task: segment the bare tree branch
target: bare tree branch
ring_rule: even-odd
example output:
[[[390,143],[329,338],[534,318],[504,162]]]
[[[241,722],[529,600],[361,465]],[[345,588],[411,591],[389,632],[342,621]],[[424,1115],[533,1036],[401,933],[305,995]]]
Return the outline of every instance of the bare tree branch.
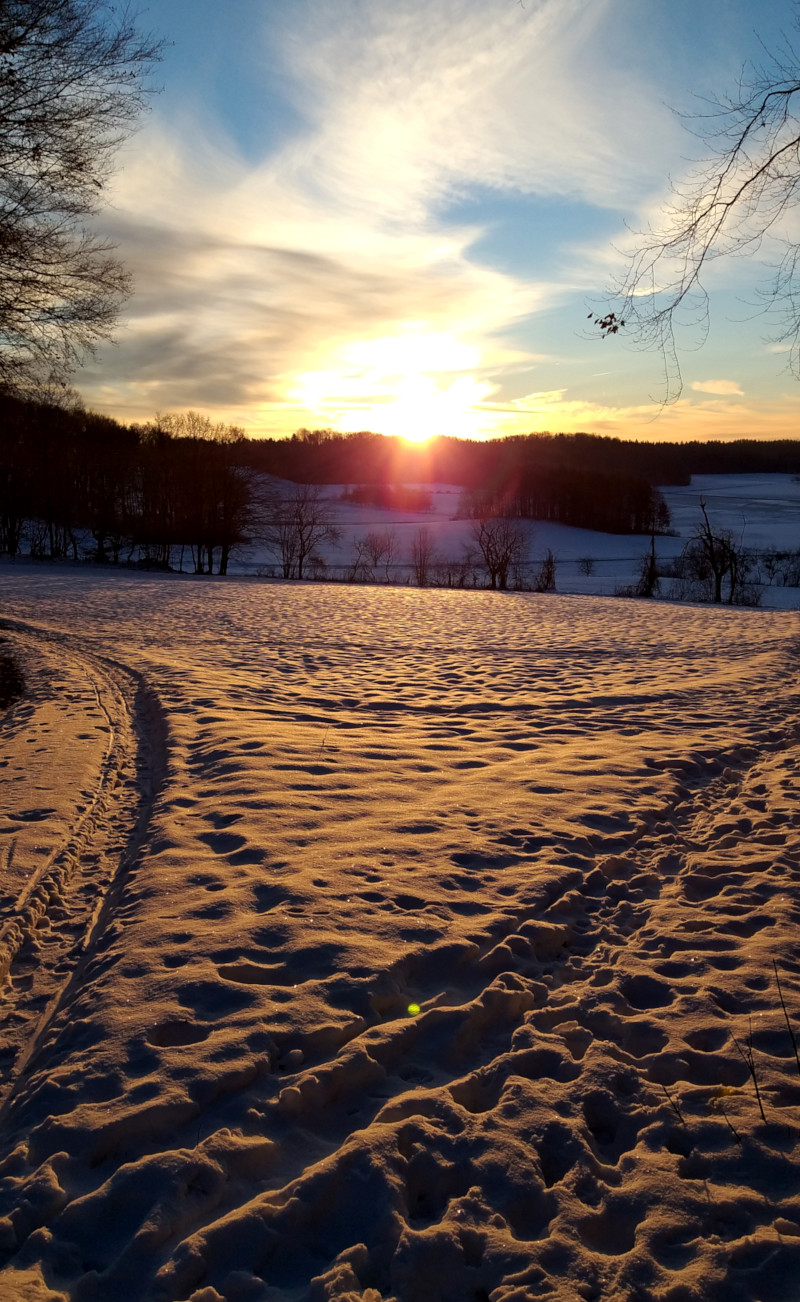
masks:
[[[784,251],[774,264],[771,280],[760,292],[764,309],[776,309],[782,322],[775,338],[789,345],[791,368],[800,379],[800,287],[797,276],[800,247],[787,222],[800,198],[800,55],[786,38],[781,53],[766,56],[766,63],[745,70],[735,96],[708,102],[708,110],[692,118],[693,132],[711,148],[708,157],[675,193],[661,226],[640,232],[625,275],[615,290],[613,306],[589,317],[604,336],[625,327],[628,339],[642,347],[660,350],[664,364],[665,403],[676,402],[683,390],[677,338],[693,331],[692,346],[699,347],[706,339],[709,323],[709,301],[704,279],[711,264],[720,257],[758,254],[768,239]]]
[[[131,132],[149,94],[146,79],[160,53],[159,42],[139,33],[129,8],[116,8],[101,0],[0,0],[0,385],[23,388],[32,383],[63,382],[85,354],[111,333],[121,302],[130,290],[129,278],[105,242],[91,228],[91,218],[98,212],[116,149]]]

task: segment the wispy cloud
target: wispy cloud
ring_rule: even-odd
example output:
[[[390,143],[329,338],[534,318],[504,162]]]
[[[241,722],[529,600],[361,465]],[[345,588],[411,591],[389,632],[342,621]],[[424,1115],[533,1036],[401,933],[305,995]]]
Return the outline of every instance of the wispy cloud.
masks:
[[[719,379],[720,380],[695,381],[691,383],[691,389],[697,392],[720,396],[733,396],[744,397],[744,392],[738,382]]]
[[[535,0],[525,8],[496,0],[481,4],[447,0],[432,6],[413,0],[378,6],[368,0],[342,0],[333,11],[308,13],[300,41],[295,26],[285,47],[296,73],[299,102],[315,105],[315,129],[311,145],[320,180],[385,214],[394,213],[405,226],[414,215],[426,223],[432,207],[458,189],[479,184],[533,194],[574,195],[606,207],[638,197],[642,188],[641,127],[649,127],[655,180],[659,138],[669,116],[653,104],[650,90],[626,67],[624,113],[612,88],[626,61],[621,50],[617,61],[609,49],[608,19],[619,9],[618,0]]]
[[[621,36],[621,0],[530,0],[525,7],[500,0],[396,0],[390,6],[355,0],[310,5],[298,0],[265,23],[261,37],[302,126],[254,165],[210,117],[155,116],[128,148],[105,224],[135,275],[136,289],[119,342],[84,371],[83,386],[90,401],[129,418],[146,418],[157,408],[201,407],[257,431],[283,433],[308,422],[341,425],[385,419],[396,395],[395,422],[426,406],[456,429],[461,411],[467,433],[489,433],[499,404],[517,402],[520,415],[536,416],[524,396],[533,383],[561,383],[561,375],[547,375],[543,357],[562,349],[538,323],[543,314],[589,287],[591,255],[544,279],[503,271],[481,261],[475,249],[484,227],[455,219],[453,204],[476,188],[519,195],[565,197],[590,208],[633,205],[661,171],[660,157],[675,129],[643,74],[637,81]],[[625,112],[611,88],[624,77]]]

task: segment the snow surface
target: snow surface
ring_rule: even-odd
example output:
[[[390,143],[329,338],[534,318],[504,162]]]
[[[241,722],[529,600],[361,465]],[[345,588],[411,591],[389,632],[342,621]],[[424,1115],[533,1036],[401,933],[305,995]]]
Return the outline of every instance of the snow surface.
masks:
[[[800,1275],[800,1076],[771,964],[776,960],[794,1034],[800,1035],[798,617],[789,613],[524,594],[208,580],[6,566],[0,578],[4,636],[20,660],[30,691],[2,717],[2,971],[6,974],[0,1166],[0,1297],[28,1302],[357,1302],[576,1302],[792,1302]]]
[[[671,513],[675,535],[656,538],[657,558],[666,562],[676,558],[701,519],[700,501],[705,501],[713,527],[730,530],[746,549],[800,550],[800,483],[787,474],[694,476],[690,486],[661,488]],[[331,503],[331,516],[342,532],[339,543],[321,545],[317,550],[333,574],[340,578],[353,565],[354,541],[369,532],[395,531],[399,544],[397,562],[391,570],[395,582],[411,582],[411,543],[422,525],[430,531],[439,560],[456,560],[470,544],[471,521],[457,516],[464,490],[456,485],[414,485],[432,492],[432,510],[418,513],[362,507],[339,500],[348,485],[329,486],[321,490]],[[650,536],[614,535],[547,522],[522,522],[529,535],[529,552],[534,572],[549,548],[557,558],[556,588],[562,593],[613,595],[618,588],[635,584],[643,555],[649,550]],[[280,573],[277,559],[261,547],[244,551],[232,562],[231,571],[245,574]],[[764,583],[761,587],[762,606],[777,609],[800,609],[800,589]],[[596,562],[590,576],[582,574],[579,561],[587,556]]]

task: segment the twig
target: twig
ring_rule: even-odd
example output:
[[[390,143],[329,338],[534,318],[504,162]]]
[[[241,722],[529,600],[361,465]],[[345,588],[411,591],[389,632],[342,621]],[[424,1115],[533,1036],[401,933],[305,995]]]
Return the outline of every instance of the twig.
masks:
[[[661,1086],[670,1104],[678,1117],[680,1122],[686,1128],[686,1122],[678,1105],[669,1092],[665,1084]]]
[[[778,992],[787,1027],[790,1036],[798,1071],[798,1075],[800,1075],[800,1057],[796,1040],[791,1025],[788,1013],[782,992],[776,961],[773,958],[773,965]]]
[[[741,1145],[742,1141],[741,1136],[734,1126],[727,1113],[720,1099],[717,1102],[717,1106],[737,1142]]]
[[[741,1045],[734,1035],[733,1038],[735,1044],[747,1067],[753,1081],[756,1095],[761,1116],[764,1123],[767,1123],[760,1092],[754,1058],[754,1051],[752,1039],[752,1022],[750,1022],[750,1028],[747,1045],[747,1053],[743,1050]]]
[[[325,731],[319,753],[321,754],[325,747],[327,736],[331,726],[327,726]]]

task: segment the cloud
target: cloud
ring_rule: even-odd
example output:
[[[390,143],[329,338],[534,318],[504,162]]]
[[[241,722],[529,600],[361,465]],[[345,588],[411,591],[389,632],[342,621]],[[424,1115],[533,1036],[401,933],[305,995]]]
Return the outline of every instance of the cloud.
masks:
[[[744,392],[738,382],[725,380],[708,380],[706,381],[695,381],[691,383],[691,389],[697,392],[720,396],[733,396],[744,397]]]
[[[201,222],[188,213],[183,227],[127,212],[107,222],[108,232],[124,250],[138,287],[116,346],[85,371],[85,380],[103,390],[102,404],[132,418],[146,418],[154,409],[204,405],[227,418],[256,428],[287,432],[309,417],[309,409],[296,399],[299,377],[310,372],[328,372],[333,400],[340,398],[337,376],[359,372],[369,383],[350,394],[353,404],[373,402],[376,378],[411,369],[446,374],[509,368],[529,362],[531,355],[512,348],[499,337],[505,326],[548,302],[549,287],[526,282],[468,261],[469,236],[441,230],[390,236],[371,225],[359,229],[332,216],[325,240],[317,230],[291,244],[285,231],[286,211],[296,197],[292,195],[257,232],[209,221],[207,208]],[[249,202],[254,178],[244,175],[233,207],[239,215]],[[274,421],[265,421],[265,408],[277,403]]]
[[[561,352],[537,321],[590,283],[586,267],[537,279],[482,264],[476,251],[484,227],[448,216],[475,189],[538,197],[566,196],[575,203],[608,208],[633,203],[661,172],[661,158],[676,129],[625,46],[626,6],[618,0],[529,0],[525,7],[503,0],[426,0],[295,2],[263,24],[264,62],[279,66],[281,91],[292,101],[297,127],[255,164],[208,114],[156,113],[128,146],[103,227],[134,274],[136,289],[116,346],[102,349],[79,381],[88,401],[126,419],[143,419],[158,409],[201,407],[256,432],[283,433],[318,419],[348,427],[348,412],[379,414],[390,403],[393,382],[446,411],[470,394],[487,431],[497,397],[526,411],[520,392],[554,377],[531,375],[546,353]],[[391,358],[392,341],[414,339],[415,366]],[[609,87],[624,81],[624,112]]]
[[[493,406],[497,416],[497,432],[510,435],[535,431],[566,432],[585,431],[632,439],[672,441],[750,438],[761,439],[790,437],[800,417],[800,394],[778,394],[774,401],[756,405],[707,402],[696,403],[687,397],[667,407],[655,402],[632,404],[596,401],[590,398],[573,397],[567,389],[529,395],[517,402]]]
[[[539,195],[572,195],[605,206],[628,201],[642,189],[641,131],[650,133],[651,181],[661,174],[657,156],[665,135],[675,134],[667,113],[653,102],[651,89],[626,66],[625,50],[613,51],[609,24],[620,8],[616,0],[534,0],[525,8],[497,0],[482,3],[442,0],[434,6],[411,0],[376,6],[371,0],[341,0],[334,9],[309,11],[299,40],[297,27],[286,46],[295,74],[298,107],[314,104],[314,134],[296,152],[314,160],[321,185],[343,190],[358,176],[358,202],[396,213],[405,225],[414,213],[424,219],[435,202],[475,184]],[[609,87],[624,70],[625,112]]]

